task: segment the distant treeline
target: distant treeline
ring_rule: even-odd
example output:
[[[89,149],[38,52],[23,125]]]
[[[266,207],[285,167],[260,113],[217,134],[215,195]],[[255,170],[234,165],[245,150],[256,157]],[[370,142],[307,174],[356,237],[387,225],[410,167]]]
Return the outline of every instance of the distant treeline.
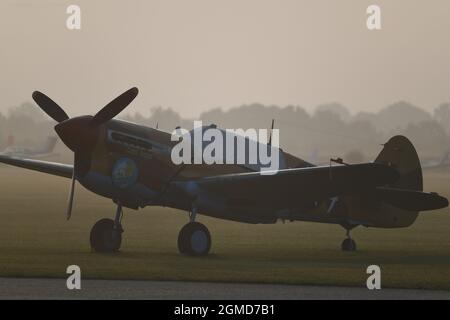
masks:
[[[280,129],[280,145],[286,151],[312,161],[325,161],[330,157],[343,157],[356,152],[364,155],[365,160],[372,160],[381,149],[381,144],[387,141],[389,137],[398,134],[406,135],[413,142],[422,158],[437,158],[450,148],[450,103],[441,104],[430,113],[407,102],[402,101],[386,107],[375,113],[362,112],[352,115],[346,107],[337,103],[326,104],[318,106],[313,113],[309,113],[299,106],[268,106],[256,103],[237,107],[224,111],[218,108],[203,113],[196,119],[185,119],[172,109],[159,107],[151,109],[150,116],[146,117],[138,113],[123,115],[122,119],[153,127],[157,124],[160,128],[171,132],[177,125],[190,130],[193,125],[193,120],[202,120],[205,125],[213,123],[224,128],[270,128],[271,119],[275,119],[275,127]],[[9,135],[13,134],[17,145],[31,145],[46,138],[46,136],[54,134],[53,128],[55,123],[47,118],[33,103],[25,103],[19,106],[10,108],[6,115],[0,115],[0,141],[5,146]],[[59,142],[58,151],[64,153],[65,148]]]

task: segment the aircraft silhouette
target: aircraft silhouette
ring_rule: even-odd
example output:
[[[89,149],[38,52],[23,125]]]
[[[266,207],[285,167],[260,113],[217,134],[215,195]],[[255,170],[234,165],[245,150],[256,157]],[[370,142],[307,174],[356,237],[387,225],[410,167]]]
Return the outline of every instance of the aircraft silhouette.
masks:
[[[450,152],[449,151],[445,151],[442,156],[439,160],[434,160],[423,162],[422,163],[422,169],[430,169],[441,168],[445,168],[449,166],[449,156]]]
[[[53,152],[55,146],[59,138],[55,136],[49,136],[45,142],[35,146],[31,147],[18,146],[14,145],[13,141],[15,141],[11,135],[7,138],[9,139],[8,145],[4,150],[0,151],[0,155],[3,155],[19,157],[25,158],[23,157],[44,158],[49,157],[55,155]]]
[[[211,246],[211,237],[207,227],[196,221],[197,213],[213,217],[247,223],[274,223],[278,220],[323,222],[341,225],[347,232],[347,237],[342,244],[342,251],[356,251],[356,243],[350,236],[350,230],[359,225],[370,227],[391,228],[407,227],[415,221],[419,212],[447,207],[449,201],[436,193],[423,193],[422,171],[419,159],[411,142],[403,136],[395,136],[386,143],[374,162],[349,165],[338,159],[338,165],[315,166],[280,149],[280,168],[274,175],[263,175],[255,166],[231,164],[174,164],[171,160],[171,150],[177,142],[171,140],[171,134],[161,130],[113,119],[132,102],[138,93],[138,88],[131,88],[105,106],[93,116],[87,115],[70,118],[62,108],[43,93],[37,91],[33,93],[33,98],[43,111],[57,122],[55,131],[68,148],[74,152],[74,164],[71,165],[0,155],[0,162],[71,179],[67,211],[67,219],[71,216],[76,181],[90,191],[113,200],[117,207],[114,219],[101,219],[91,228],[90,239],[91,247],[98,252],[114,252],[120,249],[123,230],[121,222],[123,214],[122,207],[136,209],[148,206],[165,206],[187,211],[189,215],[189,221],[181,230],[178,237],[179,253],[197,256],[208,254]]]

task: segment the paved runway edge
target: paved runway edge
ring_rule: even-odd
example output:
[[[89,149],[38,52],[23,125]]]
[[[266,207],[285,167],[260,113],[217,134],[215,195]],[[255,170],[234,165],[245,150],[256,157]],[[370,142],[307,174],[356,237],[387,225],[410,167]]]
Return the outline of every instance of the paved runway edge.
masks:
[[[191,282],[165,281],[131,280],[96,280],[88,279],[82,280],[81,290],[68,290],[66,286],[66,279],[16,278],[0,278],[0,299],[155,299],[188,300],[197,299],[206,300],[210,299],[231,300],[268,300],[341,299],[409,299],[419,300],[424,299],[450,299],[450,291],[403,289],[392,289],[370,290],[366,288],[326,286],[292,285],[264,284],[229,283]]]

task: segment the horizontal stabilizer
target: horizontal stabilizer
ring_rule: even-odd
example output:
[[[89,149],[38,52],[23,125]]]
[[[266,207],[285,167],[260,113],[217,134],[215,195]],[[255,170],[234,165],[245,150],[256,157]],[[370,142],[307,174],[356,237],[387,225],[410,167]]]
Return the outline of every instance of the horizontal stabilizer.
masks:
[[[448,206],[449,204],[448,200],[444,197],[441,196],[436,193],[427,193],[419,191],[384,187],[377,187],[376,190],[378,197],[383,201],[389,204],[398,208],[410,211],[421,211],[434,210],[444,208]]]

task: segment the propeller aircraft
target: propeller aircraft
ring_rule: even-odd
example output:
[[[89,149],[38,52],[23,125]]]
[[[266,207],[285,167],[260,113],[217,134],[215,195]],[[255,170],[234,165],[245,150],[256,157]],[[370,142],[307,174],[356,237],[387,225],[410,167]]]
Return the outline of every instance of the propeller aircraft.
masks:
[[[35,90],[32,96],[37,105],[49,116],[57,122],[54,128],[58,136],[74,155],[73,165],[9,156],[0,154],[0,162],[71,179],[66,217],[71,218],[76,181],[92,192],[112,200],[117,206],[114,219],[102,219],[95,223],[90,232],[90,245],[97,252],[117,252],[121,247],[123,229],[122,225],[123,207],[137,209],[149,206],[165,206],[182,210],[188,213],[189,220],[179,233],[178,248],[181,254],[197,256],[209,254],[211,246],[211,236],[206,226],[196,221],[197,214],[246,223],[274,224],[279,220],[320,222],[341,225],[348,233],[341,246],[343,251],[356,251],[356,244],[349,232],[358,226],[385,228],[397,228],[411,226],[420,212],[448,207],[448,200],[436,193],[423,192],[423,182],[420,162],[414,147],[405,136],[394,136],[386,143],[374,162],[358,164],[347,164],[341,159],[334,160],[338,165],[317,166],[292,155],[280,149],[280,167],[274,175],[263,174],[254,166],[231,164],[174,164],[171,160],[171,150],[177,142],[171,140],[171,133],[162,130],[113,119],[133,101],[139,92],[135,86],[114,99],[93,116],[86,115],[70,118],[62,108],[45,94]]]
[[[46,158],[57,155],[53,151],[58,140],[58,138],[54,136],[49,136],[46,141],[38,145],[31,147],[17,146],[12,143],[8,143],[8,146],[2,151],[0,151],[0,155],[5,155],[19,157],[31,157],[35,159],[38,158]],[[14,137],[10,135],[8,141],[14,141]]]

